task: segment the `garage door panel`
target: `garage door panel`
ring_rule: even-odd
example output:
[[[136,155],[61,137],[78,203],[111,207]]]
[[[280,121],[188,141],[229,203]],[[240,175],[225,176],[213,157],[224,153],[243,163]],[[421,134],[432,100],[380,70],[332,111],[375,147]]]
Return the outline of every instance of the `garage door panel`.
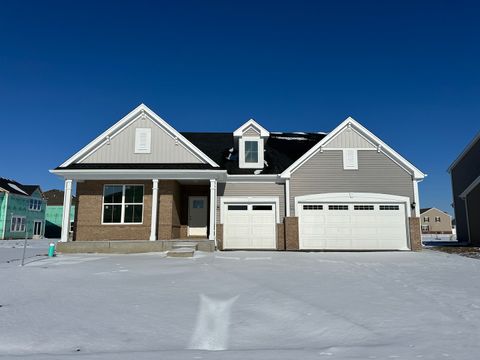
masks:
[[[307,208],[323,208],[323,210],[314,211],[306,209],[305,205],[301,204],[298,208],[300,249],[362,250],[390,250],[407,248],[407,238],[405,205],[401,203],[397,204],[389,204],[371,203],[367,204],[349,203],[342,204],[310,203]]]
[[[225,249],[276,249],[276,227],[275,204],[234,204],[225,206],[224,213],[224,238],[223,243]],[[241,210],[233,210],[235,209],[243,209]]]

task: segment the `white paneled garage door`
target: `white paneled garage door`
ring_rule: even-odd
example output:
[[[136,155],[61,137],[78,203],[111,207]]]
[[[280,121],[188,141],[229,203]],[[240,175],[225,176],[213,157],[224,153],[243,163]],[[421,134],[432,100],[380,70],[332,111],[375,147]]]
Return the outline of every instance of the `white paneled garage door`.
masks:
[[[222,205],[223,211],[224,236],[223,243],[224,249],[276,249],[276,203],[267,204],[263,203],[245,203],[239,202],[237,203],[226,203]]]
[[[408,250],[406,203],[377,203],[364,201],[347,203],[337,202],[299,202],[297,206],[299,221],[299,243],[300,249],[352,250]]]

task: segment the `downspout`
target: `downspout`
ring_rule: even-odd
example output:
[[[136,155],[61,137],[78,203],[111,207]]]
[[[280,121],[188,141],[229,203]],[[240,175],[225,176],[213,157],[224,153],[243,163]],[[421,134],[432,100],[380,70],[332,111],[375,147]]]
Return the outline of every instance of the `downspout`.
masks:
[[[6,192],[5,205],[4,222],[2,238],[2,240],[5,240],[5,236],[7,223],[8,203],[9,198],[9,194],[10,193]]]
[[[290,180],[288,177],[285,181],[285,215],[286,217],[290,217]]]

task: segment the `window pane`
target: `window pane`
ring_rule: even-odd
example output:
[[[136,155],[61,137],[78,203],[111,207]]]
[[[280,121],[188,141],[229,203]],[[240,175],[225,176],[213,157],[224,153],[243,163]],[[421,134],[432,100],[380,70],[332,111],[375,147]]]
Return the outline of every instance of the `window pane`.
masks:
[[[258,162],[258,142],[256,141],[245,141],[245,162],[254,163]]]
[[[247,205],[229,205],[228,208],[228,210],[247,210]]]
[[[121,203],[122,201],[122,185],[118,186],[107,185],[104,189],[104,203]]]
[[[104,205],[104,215],[103,222],[106,223],[120,223],[121,221],[121,205]]]
[[[142,212],[143,206],[141,205],[125,205],[125,217],[124,222],[127,223],[141,223],[142,221]]]
[[[204,206],[204,201],[202,200],[193,200],[193,208],[196,209],[202,209]]]
[[[253,205],[252,208],[252,210],[272,210],[272,206],[270,205]]]
[[[143,186],[126,185],[125,188],[125,203],[143,203]]]

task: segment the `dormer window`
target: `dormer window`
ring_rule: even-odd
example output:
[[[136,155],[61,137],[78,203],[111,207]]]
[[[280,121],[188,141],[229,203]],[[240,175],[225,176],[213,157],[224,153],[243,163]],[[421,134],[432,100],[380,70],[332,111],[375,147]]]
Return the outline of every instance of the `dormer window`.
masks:
[[[258,163],[258,140],[245,140],[244,147],[245,145],[245,162],[248,163]]]
[[[264,144],[270,133],[252,119],[251,119],[234,132],[234,136],[239,155],[239,168],[264,169]]]

